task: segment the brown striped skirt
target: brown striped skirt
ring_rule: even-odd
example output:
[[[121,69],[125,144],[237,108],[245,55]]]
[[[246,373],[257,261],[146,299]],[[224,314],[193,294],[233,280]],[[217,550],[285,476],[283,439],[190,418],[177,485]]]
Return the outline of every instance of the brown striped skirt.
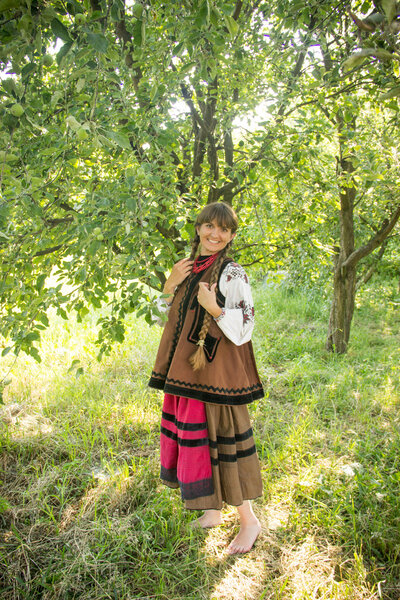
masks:
[[[238,506],[245,500],[252,499],[262,495],[262,486],[260,468],[255,446],[247,405],[230,406],[205,403],[198,400],[165,394],[163,408],[161,426],[161,479],[167,486],[180,489],[186,508],[194,510],[221,509],[223,503]]]

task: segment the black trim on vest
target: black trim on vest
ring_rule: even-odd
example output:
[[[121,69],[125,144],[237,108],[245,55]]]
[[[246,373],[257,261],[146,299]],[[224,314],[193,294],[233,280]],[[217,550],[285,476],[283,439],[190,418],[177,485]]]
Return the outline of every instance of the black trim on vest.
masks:
[[[168,382],[176,380],[169,380],[164,386],[156,389],[164,389],[164,392],[183,397],[197,399],[207,403],[227,405],[238,405],[247,404],[264,396],[264,392],[261,384],[257,384],[248,388],[233,389],[219,388],[212,386],[197,386],[195,387],[208,388],[203,390],[199,389],[193,389],[193,384],[187,384],[178,380],[174,383]],[[208,390],[215,390],[213,392]],[[220,393],[214,393],[218,391]]]
[[[148,386],[154,389],[163,390],[164,390],[165,380],[165,375],[163,379],[157,378],[152,375],[148,383]]]

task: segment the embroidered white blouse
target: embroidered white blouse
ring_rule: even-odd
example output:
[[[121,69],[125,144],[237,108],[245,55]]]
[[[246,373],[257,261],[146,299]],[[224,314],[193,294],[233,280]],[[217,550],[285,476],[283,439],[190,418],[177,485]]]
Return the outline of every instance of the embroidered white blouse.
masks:
[[[225,305],[220,316],[214,319],[224,335],[236,345],[239,346],[249,341],[251,337],[254,327],[254,305],[251,290],[246,272],[238,263],[231,262],[224,269],[221,274],[219,285],[220,291],[225,297]],[[161,314],[167,314],[169,310],[169,306],[164,298],[157,299],[157,308]]]

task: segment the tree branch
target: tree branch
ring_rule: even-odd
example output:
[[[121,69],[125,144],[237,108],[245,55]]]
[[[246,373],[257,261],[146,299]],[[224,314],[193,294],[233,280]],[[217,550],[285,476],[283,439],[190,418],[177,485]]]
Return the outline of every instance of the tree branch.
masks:
[[[353,267],[363,258],[371,253],[376,248],[383,243],[395,226],[400,217],[400,203],[392,214],[390,219],[385,219],[382,224],[381,228],[377,232],[367,243],[355,251],[342,263],[341,268],[346,268]]]
[[[378,254],[375,258],[375,262],[357,282],[356,285],[356,292],[366,283],[370,280],[373,274],[376,270],[379,262],[383,256],[385,252],[387,245],[388,237],[383,242],[380,249]]]
[[[63,243],[59,245],[52,247],[50,247],[46,249],[39,251],[33,255],[33,258],[37,257],[42,256],[53,253],[60,249],[64,247]]]
[[[238,19],[243,6],[243,1],[241,0],[237,0],[234,12],[232,16],[235,21]]]

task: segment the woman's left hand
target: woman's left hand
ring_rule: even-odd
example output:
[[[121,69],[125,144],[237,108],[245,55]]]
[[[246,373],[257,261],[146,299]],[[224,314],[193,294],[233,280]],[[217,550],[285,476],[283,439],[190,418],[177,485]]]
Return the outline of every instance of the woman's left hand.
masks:
[[[217,284],[215,283],[210,287],[208,283],[204,282],[199,282],[199,288],[197,298],[200,305],[215,318],[221,314],[222,310],[218,305],[216,299],[216,290]]]

